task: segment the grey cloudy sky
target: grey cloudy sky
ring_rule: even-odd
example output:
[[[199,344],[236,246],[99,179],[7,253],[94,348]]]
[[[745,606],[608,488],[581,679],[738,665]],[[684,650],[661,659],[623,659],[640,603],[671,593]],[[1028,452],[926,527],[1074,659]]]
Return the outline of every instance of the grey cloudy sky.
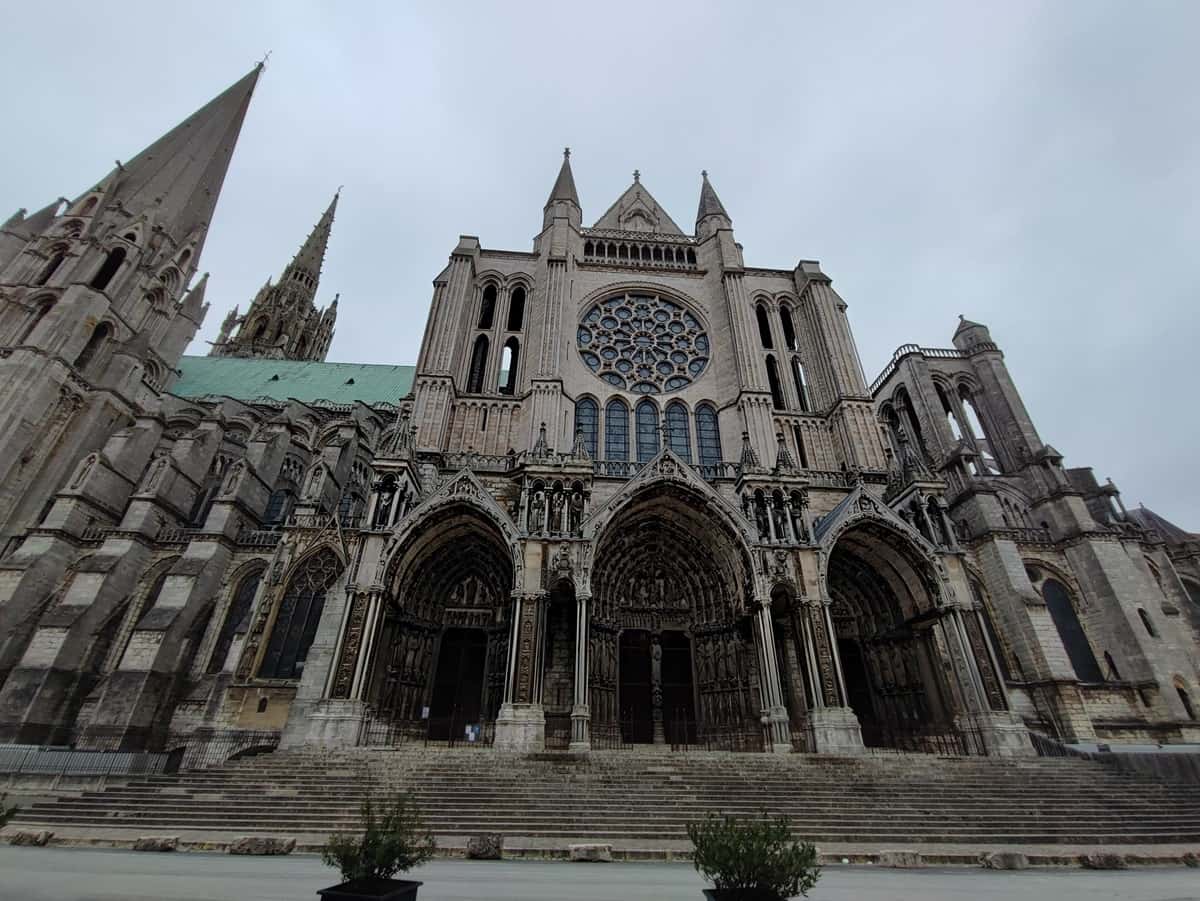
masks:
[[[391,363],[414,362],[435,277],[460,233],[477,234],[486,247],[528,250],[565,144],[570,145],[586,223],[598,218],[640,168],[644,184],[686,229],[694,219],[701,168],[708,168],[752,265],[787,268],[802,258],[818,258],[848,304],[869,380],[902,342],[947,346],[959,312],[990,325],[1043,436],[1075,464],[1115,478],[1129,506],[1141,500],[1187,527],[1200,530],[1200,482],[1192,468],[1200,437],[1194,401],[1200,225],[1200,2],[812,3],[492,3],[127,2],[14,4],[5,12],[6,126],[0,153],[0,206],[38,208],[61,193],[74,196],[249,69],[267,50],[273,51],[249,113],[201,265],[211,272],[209,320],[191,352],[202,353],[226,311],[283,268],[339,184],[345,186],[321,286],[324,301],[343,295],[331,360]]]

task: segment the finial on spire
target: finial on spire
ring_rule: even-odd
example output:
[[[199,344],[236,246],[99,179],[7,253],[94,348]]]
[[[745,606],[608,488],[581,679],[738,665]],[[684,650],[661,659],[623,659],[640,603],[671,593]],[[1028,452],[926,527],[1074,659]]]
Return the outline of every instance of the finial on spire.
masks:
[[[636,169],[633,172],[634,183],[640,183],[640,170]]]
[[[702,170],[702,178],[705,180],[709,179],[708,178],[708,174],[707,170]]]
[[[569,146],[564,148],[564,159],[569,159],[570,157],[571,151]]]
[[[265,53],[263,57],[257,65],[257,69],[262,70],[265,66],[269,60],[272,51],[268,50]]]

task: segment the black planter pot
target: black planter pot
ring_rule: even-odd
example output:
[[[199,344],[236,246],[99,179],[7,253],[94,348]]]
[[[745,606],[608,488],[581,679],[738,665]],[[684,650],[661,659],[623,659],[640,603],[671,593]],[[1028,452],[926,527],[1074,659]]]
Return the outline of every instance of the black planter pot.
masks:
[[[418,888],[424,883],[418,881],[385,879],[359,879],[350,881],[316,892],[325,901],[416,901]]]
[[[782,897],[773,891],[762,889],[705,889],[702,894],[710,901],[786,901]]]

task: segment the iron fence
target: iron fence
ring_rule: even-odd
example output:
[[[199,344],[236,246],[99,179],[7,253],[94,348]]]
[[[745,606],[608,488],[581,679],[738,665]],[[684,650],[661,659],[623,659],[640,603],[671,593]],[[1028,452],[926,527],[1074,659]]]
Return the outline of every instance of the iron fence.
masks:
[[[358,746],[395,747],[418,743],[426,746],[475,748],[492,746],[495,738],[495,722],[470,715],[455,707],[448,715],[424,718],[420,720],[401,720],[386,712],[367,717],[360,728],[357,742]]]
[[[866,722],[860,724],[864,744],[872,753],[922,753],[943,756],[986,756],[987,750],[981,735],[976,731],[962,729],[953,724],[932,723],[919,726],[908,726],[892,723]]]
[[[571,714],[546,714],[545,719],[544,746],[546,750],[564,750],[569,749],[571,740],[572,730]]]

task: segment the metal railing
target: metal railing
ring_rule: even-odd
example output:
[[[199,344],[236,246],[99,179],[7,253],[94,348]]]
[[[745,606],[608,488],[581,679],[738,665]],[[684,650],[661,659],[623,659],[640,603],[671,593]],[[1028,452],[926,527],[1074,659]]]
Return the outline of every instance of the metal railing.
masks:
[[[383,747],[396,747],[413,744],[437,747],[461,747],[476,748],[493,746],[495,735],[495,722],[477,716],[469,717],[456,707],[447,715],[417,720],[399,720],[386,713],[365,718],[359,731],[357,742],[358,746]]]
[[[56,777],[73,776],[100,776],[153,775],[169,772],[170,754],[162,752],[128,751],[107,751],[72,748],[68,746],[0,745],[0,774],[12,776],[27,776],[32,775]]]
[[[570,746],[572,731],[571,714],[545,714],[544,744],[545,750],[567,750]]]
[[[959,757],[972,756],[986,756],[987,750],[981,735],[974,731],[962,729],[952,724],[931,723],[919,726],[904,726],[892,723],[864,722],[860,724],[864,746],[873,753],[917,753]]]

